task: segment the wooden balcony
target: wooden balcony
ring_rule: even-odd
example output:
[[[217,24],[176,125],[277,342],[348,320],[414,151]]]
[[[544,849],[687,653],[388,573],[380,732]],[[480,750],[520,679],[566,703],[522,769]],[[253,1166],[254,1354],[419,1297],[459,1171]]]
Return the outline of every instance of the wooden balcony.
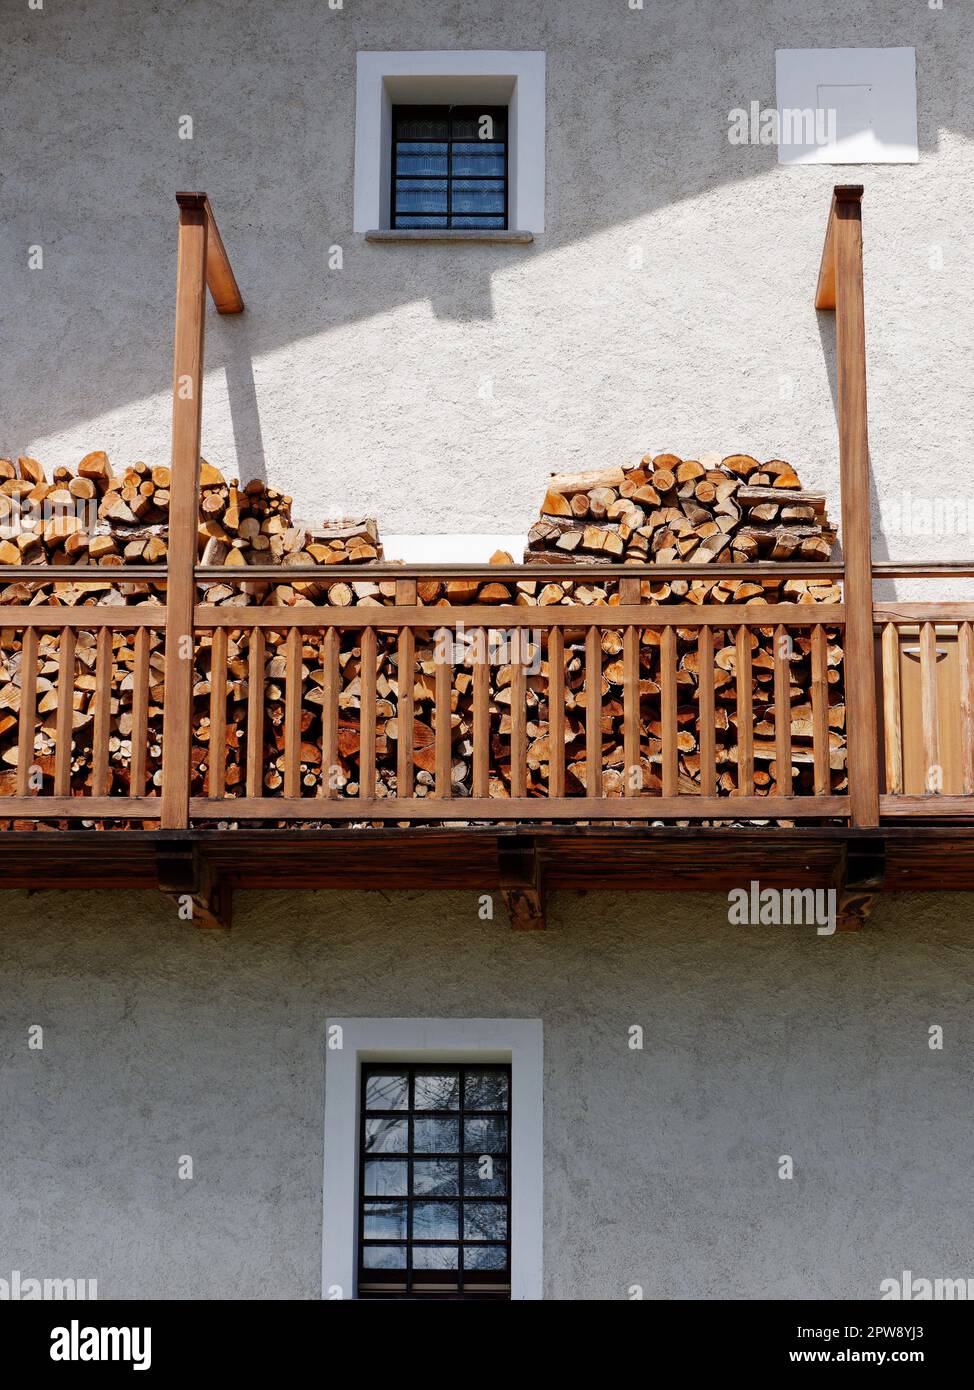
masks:
[[[870,550],[859,190],[838,189],[830,214],[817,304],[837,311],[843,565],[619,566],[608,605],[422,604],[417,584],[424,578],[487,578],[515,585],[538,579],[537,568],[368,566],[341,577],[383,582],[383,601],[359,608],[208,605],[207,585],[260,580],[259,568],[206,570],[195,561],[204,302],[207,279],[221,312],[240,312],[242,302],[205,195],[181,195],[174,390],[171,524],[168,565],[125,570],[125,585],[165,584],[165,603],[72,608],[49,602],[0,610],[5,642],[20,646],[16,794],[0,798],[0,887],[156,886],[192,904],[197,922],[228,924],[230,893],[235,887],[450,887],[503,893],[516,925],[542,925],[546,886],[729,889],[759,878],[763,887],[836,886],[845,925],[858,925],[873,894],[885,888],[974,888],[974,603],[876,603],[875,580],[974,575],[974,566],[873,564]],[[46,634],[58,635],[58,690],[72,690],[78,631],[95,636],[91,774],[80,789],[72,779],[72,702],[57,702],[53,775],[34,785],[38,674]],[[431,715],[434,737],[432,786],[419,797],[413,775],[413,680],[400,680],[395,784],[378,779],[377,662],[390,653],[401,678],[438,634]],[[721,578],[831,577],[841,585],[841,603],[657,604],[640,597],[641,578]],[[627,772],[651,761],[659,774],[651,787],[626,776],[609,790],[603,775],[603,640],[609,633],[621,651],[622,765]],[[452,779],[451,689],[455,659],[467,661],[472,686],[471,787],[459,795]],[[496,728],[491,725],[488,632],[506,632],[512,671],[503,796],[498,794]],[[248,696],[241,728],[245,776],[230,783],[225,760],[230,637],[244,639]],[[811,670],[811,738],[801,750],[808,774],[795,782],[788,661],[796,643],[807,651]],[[281,783],[269,794],[266,773],[266,636],[283,655]],[[584,662],[584,786],[565,775],[566,661]],[[677,661],[677,634],[693,647],[698,678],[689,715],[699,735],[699,776],[681,777],[677,753],[680,720],[688,717]],[[152,636],[165,651],[160,780],[147,776]],[[756,727],[752,635],[773,643],[773,739]],[[848,745],[837,777],[830,740],[829,643],[841,648]],[[119,684],[119,649],[131,702],[131,754],[122,770],[110,738],[110,707]],[[528,684],[547,714],[549,754],[543,784],[529,776]],[[736,732],[733,786],[721,775],[713,726],[717,703],[730,708]],[[208,670],[208,760],[194,763],[194,670]],[[640,694],[648,658],[660,693],[659,735],[650,757]],[[302,751],[302,712],[313,689],[320,706],[320,762],[310,770]],[[355,754],[354,796],[328,776],[351,719]],[[340,704],[339,659],[351,649],[362,669],[355,713]],[[736,654],[732,685],[717,689],[715,653],[730,646]],[[45,570],[45,582],[78,582],[79,566]],[[472,636],[472,658],[456,655],[456,631]],[[288,580],[321,577],[291,567]],[[5,574],[38,579],[35,566]]]

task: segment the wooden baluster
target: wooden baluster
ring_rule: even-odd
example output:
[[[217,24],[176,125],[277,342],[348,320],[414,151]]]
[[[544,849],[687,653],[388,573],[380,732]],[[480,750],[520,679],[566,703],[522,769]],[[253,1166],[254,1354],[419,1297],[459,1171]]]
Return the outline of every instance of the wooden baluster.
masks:
[[[451,698],[453,665],[451,657],[453,640],[453,634],[446,628],[438,630],[435,636],[435,675],[434,679],[435,737],[435,796],[439,799],[449,799],[452,794],[452,739]]]
[[[361,634],[360,722],[359,798],[374,800],[376,793],[376,683],[377,641],[375,629],[367,626]]]
[[[935,624],[924,621],[920,631],[920,665],[922,724],[925,772],[925,791],[936,791],[940,789],[937,785],[941,763],[939,742],[938,679]]]
[[[598,627],[593,624],[588,630],[586,638],[585,687],[586,767],[586,789],[588,797],[599,797],[603,796],[602,772],[601,694],[602,668],[601,635]]]
[[[530,637],[525,629],[517,628],[514,633],[512,661],[513,668],[510,712],[511,726],[511,794],[513,798],[524,798],[527,794],[526,663]]]
[[[676,633],[674,627],[669,625],[662,629],[660,647],[660,669],[662,756],[662,796],[667,797],[677,796],[679,787],[677,735],[678,731],[677,710]]]
[[[774,698],[776,795],[790,797],[793,791],[791,721],[790,670],[791,638],[784,626],[779,624],[774,633]]]
[[[640,631],[638,627],[628,626],[624,634],[624,754],[625,780],[623,795],[637,795],[642,789],[642,767],[640,754],[641,708],[639,681]],[[625,581],[639,585],[638,581]]]
[[[473,677],[473,772],[472,793],[474,797],[487,797],[489,793],[490,739],[489,719],[490,669],[486,629],[478,629],[475,634]]]
[[[974,794],[974,628],[970,622],[964,622],[959,625],[958,634],[961,733],[961,760],[962,790],[965,795]]]
[[[289,630],[285,646],[286,681],[285,700],[284,797],[294,799],[301,797],[300,756],[302,739],[303,651],[302,633],[298,627]]]
[[[60,630],[60,639],[55,737],[56,746],[55,759],[54,796],[67,798],[71,793],[71,761],[74,705],[75,632],[73,628],[65,627]]]
[[[548,652],[548,716],[549,738],[549,773],[548,790],[549,798],[562,799],[565,794],[565,701],[564,685],[565,677],[564,634],[560,626],[549,629]]]
[[[330,626],[326,629],[323,641],[322,666],[322,768],[318,794],[320,798],[330,799],[336,796],[337,788],[331,785],[339,767],[338,740],[339,650],[340,637],[337,629]]]
[[[413,628],[405,626],[400,629],[398,641],[397,676],[398,698],[396,719],[397,733],[397,798],[402,799],[412,798],[414,793],[414,758],[413,741],[415,666],[415,636]]]
[[[754,793],[753,719],[752,663],[749,629],[744,625],[739,625],[736,635],[736,700],[737,722],[738,778],[737,795],[751,797]]]
[[[38,657],[38,628],[26,627],[23,634],[20,667],[20,700],[18,734],[17,793],[18,797],[25,797],[31,793],[30,778],[31,769],[34,764],[34,750],[36,727]]]
[[[825,630],[820,623],[811,628],[811,667],[812,673],[811,696],[813,737],[814,791],[816,796],[828,795],[830,791],[830,746],[828,717],[827,642]]]
[[[113,634],[111,628],[104,626],[98,631],[95,674],[94,715],[92,725],[92,796],[99,797],[108,796],[110,787],[109,762],[109,743],[111,719],[113,650]]]
[[[716,796],[716,746],[715,723],[714,656],[713,629],[709,626],[702,626],[698,635],[698,695],[700,767],[700,788],[702,796],[711,797]]]
[[[210,671],[210,721],[209,732],[207,793],[210,798],[221,799],[225,796],[226,776],[227,684],[227,660],[228,636],[226,628],[216,628],[212,633]]]
[[[265,701],[264,660],[265,646],[264,629],[255,626],[250,633],[248,657],[248,705],[247,728],[246,783],[246,796],[251,799],[261,797],[263,793],[264,727],[264,709]]]
[[[882,643],[883,702],[885,742],[886,792],[890,794],[902,794],[904,789],[902,725],[902,699],[899,633],[894,623],[886,623],[883,628]]]

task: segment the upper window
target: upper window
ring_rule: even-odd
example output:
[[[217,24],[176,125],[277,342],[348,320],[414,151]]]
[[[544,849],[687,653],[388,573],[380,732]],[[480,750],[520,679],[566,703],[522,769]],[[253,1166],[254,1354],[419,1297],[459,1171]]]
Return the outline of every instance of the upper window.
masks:
[[[510,1198],[510,1155],[511,1067],[504,1065],[466,1066],[394,1065],[363,1066],[360,1115],[359,1298],[507,1298],[511,1291]]]
[[[508,113],[504,107],[442,106],[399,106],[392,107],[393,138],[391,206],[391,228],[507,229],[508,223]]]

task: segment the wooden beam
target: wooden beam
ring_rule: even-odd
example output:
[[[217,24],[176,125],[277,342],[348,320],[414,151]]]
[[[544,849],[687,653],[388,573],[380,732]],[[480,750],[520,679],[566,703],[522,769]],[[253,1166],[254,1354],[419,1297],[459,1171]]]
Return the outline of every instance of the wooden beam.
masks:
[[[201,853],[198,846],[188,845],[160,846],[157,851],[158,880],[161,891],[175,902],[180,919],[200,927],[229,929],[231,922],[231,890],[229,885],[222,881],[213,866]]]
[[[545,906],[545,893],[538,848],[524,837],[516,836],[509,840],[501,840],[498,844],[498,876],[503,897],[509,913],[511,927],[515,930],[541,930],[546,927]]]
[[[873,627],[872,571],[861,213],[862,186],[836,186],[831,206],[815,306],[835,309],[842,537],[844,561],[844,601],[846,616],[844,645],[849,791],[853,822],[858,827],[873,827],[879,824],[878,728]]]
[[[165,695],[163,747],[162,824],[164,828],[185,828],[188,824],[191,765],[195,576],[197,553],[198,504],[204,338],[205,272],[207,253],[207,223],[204,195],[177,195],[179,220],[173,390],[172,440],[165,661]]]

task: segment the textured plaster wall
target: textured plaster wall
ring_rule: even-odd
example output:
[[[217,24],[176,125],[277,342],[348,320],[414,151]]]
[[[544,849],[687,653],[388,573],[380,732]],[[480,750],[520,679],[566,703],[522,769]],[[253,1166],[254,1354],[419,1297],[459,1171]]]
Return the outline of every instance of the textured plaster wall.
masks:
[[[103,446],[117,463],[168,458],[176,187],[210,192],[249,307],[238,321],[209,316],[204,453],[227,471],[264,475],[293,493],[308,518],[330,505],[378,514],[385,532],[523,532],[536,512],[547,471],[616,461],[646,448],[785,455],[838,506],[832,321],[811,307],[832,183],[864,181],[872,459],[878,491],[966,498],[971,483],[969,382],[974,334],[971,227],[974,222],[974,8],[951,0],[939,11],[918,0],[647,1],[640,12],[621,0],[346,0],[339,11],[318,0],[159,0],[153,6],[90,0],[31,11],[22,0],[1,0],[4,53],[2,109],[5,233],[0,253],[6,348],[0,359],[0,453],[31,452],[56,465]],[[547,233],[531,247],[376,247],[351,233],[355,56],[357,49],[543,48],[548,60]],[[921,160],[917,166],[781,168],[771,147],[732,147],[726,139],[728,111],[753,101],[773,106],[775,47],[916,46]],[[883,536],[877,516],[877,555],[967,557],[970,537]],[[43,245],[44,270],[27,271],[27,248]],[[176,138],[182,114],[194,117],[193,141]],[[344,269],[328,271],[328,249],[342,246]],[[943,269],[930,269],[931,246],[942,248]]]
[[[512,934],[503,921],[479,922],[475,894],[240,894],[232,933],[202,933],[178,922],[157,894],[27,895],[4,893],[0,943],[0,1275],[96,1277],[102,1297],[315,1297],[319,1296],[325,1016],[541,1016],[545,1029],[545,1284],[548,1298],[622,1298],[634,1282],[649,1296],[875,1298],[881,1280],[907,1268],[927,1277],[970,1276],[972,1066],[970,896],[885,897],[866,933],[820,938],[811,929],[729,927],[724,900],[713,895],[555,895],[547,934]],[[629,1051],[626,1030],[635,1022],[645,1029],[644,1051]],[[44,1051],[27,1050],[27,1028],[44,1026]],[[944,1051],[926,1045],[931,1023],[944,1026]],[[194,1158],[194,1181],[176,1179],[182,1154]],[[776,1176],[782,1153],[795,1159],[793,1181]]]

